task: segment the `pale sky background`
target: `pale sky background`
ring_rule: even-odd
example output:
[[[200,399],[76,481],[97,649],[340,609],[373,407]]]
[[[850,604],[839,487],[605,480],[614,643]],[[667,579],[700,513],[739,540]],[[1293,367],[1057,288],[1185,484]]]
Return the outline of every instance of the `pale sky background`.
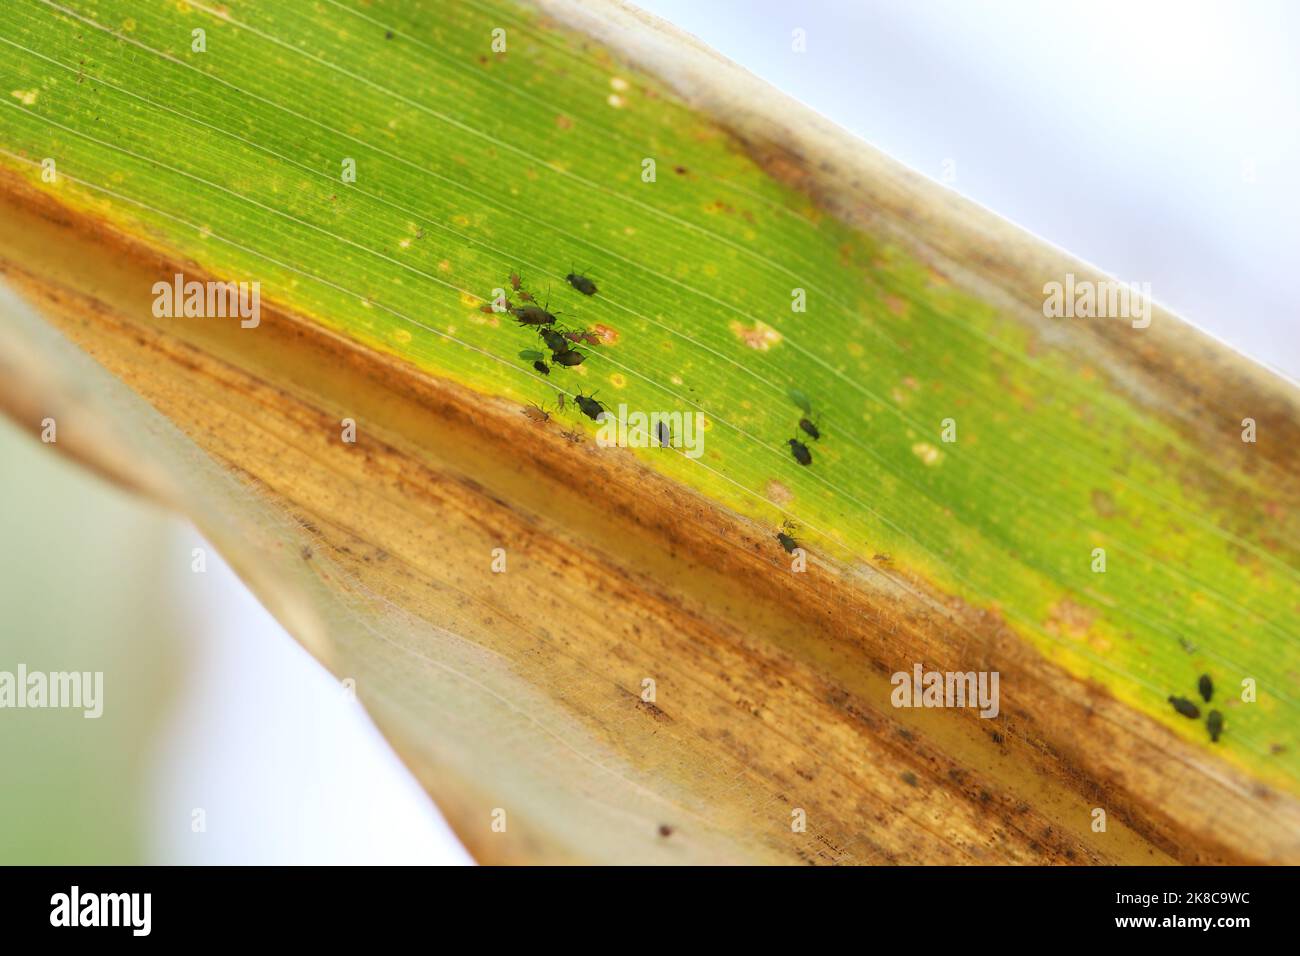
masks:
[[[955,161],[955,189],[1124,280],[1151,283],[1153,297],[1245,352],[1300,378],[1300,336],[1293,282],[1300,278],[1300,3],[1266,0],[1227,3],[1090,0],[1083,2],[942,0],[833,2],[754,0],[644,0],[640,6],[677,24],[736,61],[912,167],[938,180],[948,159]],[[183,862],[466,862],[464,851],[359,707],[342,701],[338,684],[271,619],[209,550],[209,573],[179,582],[192,601],[200,656],[159,769],[156,818],[173,822],[156,834],[155,857]],[[208,812],[208,832],[196,836],[174,825],[201,804]],[[789,37],[796,26],[807,31],[808,53],[793,54]]]

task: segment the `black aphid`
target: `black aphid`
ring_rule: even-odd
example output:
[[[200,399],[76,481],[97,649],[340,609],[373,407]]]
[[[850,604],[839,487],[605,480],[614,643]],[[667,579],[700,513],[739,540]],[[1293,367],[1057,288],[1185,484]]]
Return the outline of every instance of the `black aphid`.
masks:
[[[809,418],[805,417],[800,419],[798,427],[813,439],[820,440],[820,430]]]
[[[565,278],[569,282],[571,286],[584,295],[589,296],[595,295],[598,291],[596,285],[589,278],[571,271]]]
[[[550,369],[548,365],[542,360],[537,360],[533,362],[533,368],[540,373],[544,375],[549,375]]]
[[[569,349],[562,352],[557,352],[552,355],[552,361],[556,364],[567,367],[571,367],[579,365],[584,361],[585,355],[577,350]]]
[[[1198,681],[1198,689],[1202,697],[1205,702],[1210,702],[1213,694],[1213,686],[1211,678],[1208,674],[1203,674]]]
[[[520,325],[527,326],[544,326],[554,324],[556,320],[556,316],[545,309],[534,304],[528,304],[509,308],[508,311],[518,320]]]
[[[667,422],[661,421],[656,422],[656,442],[661,447],[670,447],[672,442],[671,428]]]
[[[791,554],[799,547],[792,535],[796,529],[793,523],[786,521],[776,536],[786,552]]]
[[[597,420],[598,418],[605,410],[602,404],[593,397],[584,395],[580,393],[576,395],[574,400],[583,414],[593,420]]]
[[[1178,713],[1190,719],[1197,719],[1200,715],[1200,710],[1193,702],[1185,698],[1180,697],[1170,696],[1168,701]]]
[[[1218,710],[1211,710],[1207,716],[1206,724],[1208,732],[1212,741],[1217,743],[1223,729],[1223,716]]]
[[[811,464],[812,459],[811,452],[805,444],[792,437],[788,442],[795,460],[802,465],[807,466]]]
[[[538,334],[546,345],[552,352],[557,354],[566,352],[571,349],[571,345],[568,339],[560,333],[554,330],[543,327],[538,330]]]

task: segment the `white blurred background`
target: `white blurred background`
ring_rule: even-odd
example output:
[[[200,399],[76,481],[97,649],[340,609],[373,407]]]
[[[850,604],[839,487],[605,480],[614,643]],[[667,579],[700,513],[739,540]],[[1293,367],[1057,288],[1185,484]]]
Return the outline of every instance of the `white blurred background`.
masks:
[[[1154,297],[1248,354],[1300,378],[1296,296],[1290,287],[1300,266],[1300,3],[1272,0],[1242,2],[885,0],[777,2],[773,0],[642,0],[640,6],[672,22],[902,161],[1125,280],[1151,283]],[[205,546],[191,532],[171,526],[165,575],[185,600],[183,632],[191,652],[177,675],[176,710],[151,757],[154,783],[141,812],[150,860],[201,863],[467,862],[465,854],[433,807],[356,704],[343,701],[338,684],[276,625],[208,547],[208,573],[189,573],[190,548]],[[33,531],[11,509],[0,525],[12,542]],[[206,812],[206,832],[194,834],[188,824],[195,806]],[[791,51],[791,30],[806,30],[807,53]],[[78,493],[100,518],[111,505]]]

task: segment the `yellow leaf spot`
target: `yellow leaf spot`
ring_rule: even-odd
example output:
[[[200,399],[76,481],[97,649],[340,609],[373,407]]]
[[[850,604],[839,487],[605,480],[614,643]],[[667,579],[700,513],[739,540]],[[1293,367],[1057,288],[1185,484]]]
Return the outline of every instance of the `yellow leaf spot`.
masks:
[[[21,101],[24,105],[31,106],[35,103],[39,94],[37,90],[16,90],[12,91],[11,96]]]
[[[782,336],[773,328],[760,321],[756,321],[752,327],[746,326],[738,321],[732,321],[729,326],[731,332],[747,346],[760,351],[767,351],[774,345],[782,342]]]
[[[921,442],[913,445],[911,450],[926,466],[934,466],[940,463],[943,457],[943,453],[929,443]]]

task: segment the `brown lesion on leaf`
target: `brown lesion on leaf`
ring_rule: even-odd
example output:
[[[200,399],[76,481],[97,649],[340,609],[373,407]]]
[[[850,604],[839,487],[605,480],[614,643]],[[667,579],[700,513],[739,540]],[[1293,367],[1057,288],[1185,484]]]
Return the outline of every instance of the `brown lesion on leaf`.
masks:
[[[1063,598],[1051,607],[1048,617],[1044,622],[1044,628],[1050,634],[1058,635],[1077,640],[1087,640],[1097,614],[1093,609],[1079,604],[1068,598]]]
[[[730,331],[744,344],[750,348],[761,351],[766,351],[782,341],[782,335],[773,328],[765,323],[756,320],[751,327],[739,321],[732,321],[729,326]]]
[[[646,713],[658,722],[665,723],[671,723],[672,719],[663,709],[653,702],[644,700],[638,700],[637,708]]]

